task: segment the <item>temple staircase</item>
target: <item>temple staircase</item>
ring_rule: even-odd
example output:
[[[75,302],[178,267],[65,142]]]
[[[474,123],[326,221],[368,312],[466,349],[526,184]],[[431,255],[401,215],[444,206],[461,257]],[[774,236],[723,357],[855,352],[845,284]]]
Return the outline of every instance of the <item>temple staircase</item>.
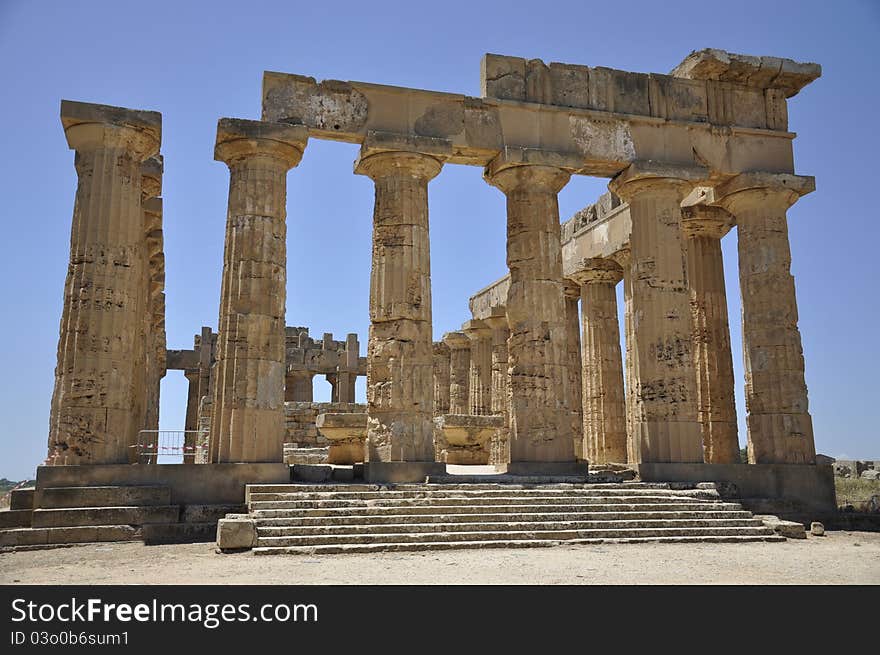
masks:
[[[739,504],[722,500],[713,483],[702,483],[690,488],[672,488],[669,484],[632,482],[597,484],[560,478],[548,483],[486,481],[483,477],[454,481],[458,476],[444,476],[423,484],[247,485],[248,515],[227,515],[231,518],[248,518],[254,522],[257,536],[254,554],[307,554],[553,546],[561,543],[574,544],[650,542],[741,542],[785,540]]]

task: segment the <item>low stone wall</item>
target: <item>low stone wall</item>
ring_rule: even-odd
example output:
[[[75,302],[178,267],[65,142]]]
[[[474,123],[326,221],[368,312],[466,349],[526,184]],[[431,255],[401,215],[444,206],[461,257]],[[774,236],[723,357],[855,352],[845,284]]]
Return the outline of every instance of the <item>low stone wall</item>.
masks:
[[[320,434],[315,424],[318,415],[324,413],[361,413],[366,412],[366,405],[357,403],[336,403],[302,402],[292,401],[294,402],[285,402],[286,443],[294,443],[303,448],[328,446],[328,440]]]

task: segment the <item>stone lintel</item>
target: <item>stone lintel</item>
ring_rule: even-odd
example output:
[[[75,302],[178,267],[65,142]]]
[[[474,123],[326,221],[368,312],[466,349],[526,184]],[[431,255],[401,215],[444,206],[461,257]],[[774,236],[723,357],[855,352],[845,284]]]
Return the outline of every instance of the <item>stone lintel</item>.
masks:
[[[195,350],[172,350],[170,349],[166,351],[166,368],[169,370],[177,370],[198,369],[199,365],[199,351]]]
[[[402,134],[373,130],[369,130],[362,144],[359,159],[364,159],[372,155],[384,152],[409,152],[429,155],[441,161],[446,161],[452,154],[452,144],[449,139],[408,134]]]
[[[521,147],[504,146],[497,156],[487,165],[483,176],[490,180],[501,172],[511,168],[523,166],[537,166],[557,168],[570,174],[582,170],[586,164],[583,156],[577,153]]]
[[[293,125],[233,118],[221,118],[218,122],[214,157],[216,161],[228,162],[248,156],[261,154],[272,155],[285,160],[291,168],[299,163],[306,146],[308,138],[308,129],[302,125]]]
[[[61,100],[61,121],[68,138],[68,142],[71,149],[76,149],[77,145],[72,142],[71,130],[78,125],[94,124],[127,128],[141,132],[150,140],[156,142],[156,152],[161,138],[161,116],[160,112],[134,109],[68,100]]]
[[[495,313],[503,313],[506,306],[507,296],[510,284],[510,275],[508,274],[503,277],[475,293],[469,300],[469,308],[474,319],[484,319]]]
[[[719,49],[710,48],[692,52],[670,73],[673,77],[695,80],[711,80],[727,82],[759,89],[780,89],[788,98],[796,95],[801,89],[822,75],[821,65],[814,63],[801,63],[791,59],[767,56],[754,56],[727,52]]]

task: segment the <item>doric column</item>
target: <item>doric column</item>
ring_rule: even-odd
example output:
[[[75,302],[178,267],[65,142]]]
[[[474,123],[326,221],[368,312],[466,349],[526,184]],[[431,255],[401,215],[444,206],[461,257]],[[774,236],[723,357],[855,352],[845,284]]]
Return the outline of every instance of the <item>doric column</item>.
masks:
[[[721,239],[733,226],[730,214],[720,207],[703,205],[682,208],[682,225],[686,239],[687,261],[687,276],[689,281],[694,343],[693,347],[699,420],[701,424],[705,463],[739,463],[739,452],[734,394],[734,384]]]
[[[285,381],[285,402],[313,402],[313,380],[314,374],[304,370],[296,370],[292,371],[288,371]]]
[[[163,245],[161,188],[162,180],[162,156],[158,155],[148,159],[141,165],[142,185],[142,198],[145,246],[144,250],[146,279],[144,285],[146,308],[143,317],[143,336],[145,343],[145,359],[143,369],[143,388],[144,400],[142,429],[158,430],[159,420],[159,395],[161,378],[165,375],[166,342],[164,324],[164,283],[165,271]]]
[[[636,462],[703,462],[701,428],[697,418],[696,392],[689,296],[682,239],[680,202],[691,187],[706,175],[705,169],[674,167],[639,162],[633,164],[611,182],[610,189],[630,204],[631,222],[632,311],[637,350],[633,364],[635,393],[633,450]]]
[[[578,302],[581,296],[580,285],[564,279],[566,339],[568,350],[568,376],[566,388],[572,423],[572,435],[576,459],[585,459],[583,423],[584,419],[582,399],[582,357],[581,353],[580,320]]]
[[[48,447],[50,459],[57,464],[111,464],[128,462],[138,432],[143,426],[143,369],[146,355],[143,334],[147,298],[141,163],[158,152],[161,133],[161,114],[93,104],[61,101],[61,119],[70,148],[76,151],[75,164],[78,180],[72,223],[70,260],[65,285],[49,430]]]
[[[433,361],[434,401],[434,411],[435,415],[449,414],[450,400],[450,349],[446,344],[441,341],[432,343]]]
[[[286,260],[286,179],[288,170],[299,163],[307,141],[307,130],[303,127],[224,118],[218,124],[215,160],[226,162],[230,171],[230,185],[219,321],[211,437],[212,462],[281,462],[285,426],[284,417]]]
[[[815,178],[784,174],[751,173],[738,176],[716,190],[716,197],[721,205],[734,215],[737,227],[742,316],[749,459],[751,463],[815,463],[815,452],[812,421],[809,413],[801,336],[797,325],[798,315],[794,279],[790,272],[791,258],[786,211],[799,197],[815,189]]]
[[[364,144],[354,172],[369,176],[375,182],[375,196],[370,294],[370,325],[367,358],[367,454],[369,462],[432,462],[434,458],[433,437],[433,377],[431,291],[427,183],[441,171],[441,159],[417,152],[379,151]]]
[[[468,413],[474,415],[490,415],[492,411],[492,331],[486,324],[478,320],[469,320],[462,326],[462,330],[470,340],[469,394]]]
[[[568,383],[568,350],[562,275],[559,213],[557,195],[571,176],[566,170],[549,166],[527,164],[511,165],[502,160],[493,162],[484,173],[485,179],[505,193],[507,201],[507,261],[511,279],[506,304],[507,317],[511,333],[508,344],[511,404],[510,471],[549,470],[556,463],[558,469],[571,468],[576,461],[572,436],[569,400],[565,391]]]
[[[471,355],[470,341],[464,332],[446,332],[443,336],[443,342],[448,348],[450,353],[449,394],[449,414],[469,414],[470,359]]]
[[[633,327],[632,300],[632,280],[631,251],[628,246],[613,254],[610,258],[621,266],[623,274],[624,324],[625,347],[624,358],[624,369],[626,420],[626,452],[627,462],[637,462],[637,453],[634,446],[634,430],[636,407],[635,394],[634,363],[637,355],[636,336]]]
[[[510,335],[506,315],[499,316],[489,316],[484,321],[492,330],[492,414],[508,416],[509,398],[509,383],[507,343]]]
[[[582,312],[583,410],[584,456],[590,463],[625,463],[627,459],[626,411],[624,389],[623,363],[620,347],[620,333],[615,286],[623,277],[623,270],[619,264],[609,259],[584,259],[579,270],[570,276],[580,284]]]
[[[198,429],[198,412],[201,399],[199,396],[199,384],[200,380],[199,369],[184,369],[184,375],[188,383],[188,390],[185,420],[185,431],[194,431]]]

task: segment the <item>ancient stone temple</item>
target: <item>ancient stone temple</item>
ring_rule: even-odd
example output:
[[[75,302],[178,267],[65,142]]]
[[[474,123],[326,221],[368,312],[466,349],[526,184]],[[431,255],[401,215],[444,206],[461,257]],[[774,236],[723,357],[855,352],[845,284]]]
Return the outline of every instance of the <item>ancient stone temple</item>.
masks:
[[[49,434],[49,466],[39,468],[35,517],[51,488],[97,485],[164,485],[179,503],[240,504],[247,484],[251,514],[231,516],[221,527],[225,549],[272,543],[295,549],[319,543],[258,530],[261,506],[293,491],[277,484],[354,482],[435,486],[450,483],[447,465],[488,465],[507,482],[575,484],[577,494],[591,494],[589,482],[625,479],[693,486],[692,500],[720,481],[746,498],[797,500],[812,509],[833,506],[830,467],[816,463],[788,235],[787,210],[816,183],[795,170],[787,102],[822,73],[819,65],[706,50],[693,52],[669,74],[642,73],[489,54],[481,62],[481,97],[271,72],[263,74],[261,118],[220,118],[214,157],[230,171],[217,328],[203,327],[188,350],[168,350],[165,333],[163,226],[162,190],[161,117],[155,112],[62,101],[61,118],[78,175]],[[358,145],[354,171],[374,184],[369,311],[370,324],[363,358],[357,336],[312,338],[307,328],[286,326],[286,304],[287,223],[302,220],[285,187],[313,138]],[[505,198],[507,274],[472,296],[460,329],[438,335],[433,329],[429,193],[432,181],[450,164],[472,166]],[[183,448],[199,466],[137,465],[140,436],[158,427],[159,381],[168,369],[182,369],[189,383]],[[735,385],[721,239],[736,239],[742,312],[747,434],[737,435]],[[575,174],[606,178],[609,191],[562,223],[556,197]],[[311,385],[316,374],[331,383],[331,403],[314,403]],[[366,404],[355,403],[355,379],[366,375]],[[739,462],[739,438],[748,442],[748,464]],[[501,539],[487,528],[473,541]],[[546,535],[569,533],[548,523]]]

